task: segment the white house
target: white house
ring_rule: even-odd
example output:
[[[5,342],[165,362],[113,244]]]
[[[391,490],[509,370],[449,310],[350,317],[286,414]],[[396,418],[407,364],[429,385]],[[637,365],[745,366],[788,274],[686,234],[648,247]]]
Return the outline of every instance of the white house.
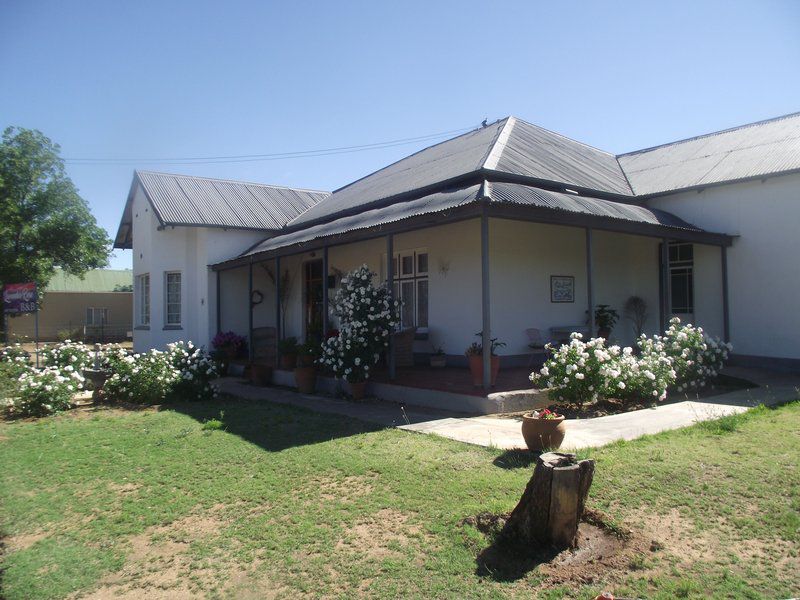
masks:
[[[365,262],[385,281],[392,271],[395,292],[403,301],[403,327],[416,327],[414,350],[422,355],[441,345],[455,362],[478,333],[505,341],[505,362],[526,364],[529,357],[527,329],[539,329],[547,339],[581,327],[597,333],[588,308],[604,303],[621,313],[627,298],[641,296],[649,306],[645,332],[656,333],[673,313],[733,342],[737,361],[800,369],[800,315],[795,307],[800,296],[800,113],[617,156],[511,117],[422,150],[329,194],[175,175],[136,173],[115,245],[134,249],[136,349],[156,347],[179,338],[206,344],[218,330],[250,335],[255,328],[274,327],[280,336],[304,337],[330,326],[324,308],[342,273]],[[632,343],[633,326],[622,317],[610,334],[617,342]],[[276,294],[275,273],[288,274],[288,288]]]

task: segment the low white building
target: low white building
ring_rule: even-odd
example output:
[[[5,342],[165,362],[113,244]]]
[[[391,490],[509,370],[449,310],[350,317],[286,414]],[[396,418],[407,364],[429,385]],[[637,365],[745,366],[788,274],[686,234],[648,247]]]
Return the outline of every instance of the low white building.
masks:
[[[632,324],[622,316],[626,299],[638,295],[649,307],[644,332],[659,332],[670,315],[677,314],[734,343],[737,361],[800,369],[800,350],[794,339],[800,330],[800,315],[795,307],[800,294],[800,238],[800,113],[624,155],[615,156],[511,117],[425,149],[329,194],[164,174],[136,173],[115,247],[133,248],[136,285],[134,346],[140,350],[183,338],[207,345],[216,332],[232,330],[248,337],[254,329],[274,328],[280,337],[318,335],[330,325],[324,307],[343,273],[365,262],[386,281],[389,268],[386,258],[391,252],[396,294],[404,301],[403,326],[416,328],[414,350],[421,356],[440,346],[456,362],[479,331],[508,343],[501,351],[507,364],[529,362],[529,329],[538,329],[544,339],[561,337],[566,330],[596,328],[589,318],[589,306],[608,305],[621,314],[610,338],[627,345],[635,339]],[[276,272],[285,284],[276,303]],[[263,190],[251,198],[244,190]]]

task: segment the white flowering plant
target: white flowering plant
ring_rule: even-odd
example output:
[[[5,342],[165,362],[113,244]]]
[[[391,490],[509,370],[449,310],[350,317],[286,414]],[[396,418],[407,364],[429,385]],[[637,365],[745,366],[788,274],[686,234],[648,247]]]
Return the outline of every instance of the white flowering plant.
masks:
[[[373,282],[375,275],[365,264],[344,276],[335,297],[333,314],[339,319],[338,335],[328,338],[322,345],[322,356],[317,362],[332,371],[337,378],[342,378],[351,383],[366,381],[370,376],[370,370],[377,364],[381,354],[388,345],[390,334],[399,322],[399,302],[392,300],[386,285],[375,286]]]
[[[532,373],[530,379],[536,385],[553,389],[555,398],[579,407],[589,401],[596,401],[601,398],[616,398],[626,403],[645,400],[664,401],[670,388],[680,392],[705,386],[708,380],[717,376],[732,349],[731,345],[705,335],[702,328],[680,322],[679,318],[673,318],[664,336],[641,336],[637,342],[638,356],[631,347],[605,346],[604,338],[594,338],[585,343],[580,333],[572,333],[570,342],[557,348],[548,345],[551,355],[539,372]]]
[[[168,345],[167,351],[151,350],[145,353],[130,355],[120,353],[108,358],[108,367],[112,374],[103,386],[106,397],[138,404],[155,404],[173,400],[204,400],[216,397],[217,393],[216,388],[211,384],[211,380],[217,377],[217,371],[213,361],[203,349],[189,342],[180,342]]]
[[[670,326],[663,336],[654,336],[652,340],[640,339],[640,345],[643,355],[647,353],[662,353],[671,359],[676,376],[676,389],[680,392],[696,390],[706,386],[709,380],[717,377],[732,349],[732,345],[707,335],[702,328],[689,324],[682,324],[679,318],[675,317],[670,320]]]
[[[92,352],[90,347],[80,342],[74,342],[70,340],[66,340],[62,343],[51,346],[46,346],[40,353],[40,357],[44,366],[57,368],[62,374],[67,375],[74,373],[82,374],[84,369],[89,368],[92,363]]]
[[[30,353],[24,350],[20,343],[0,348],[0,378],[7,380],[16,380],[24,373],[31,369],[30,357]]]
[[[57,367],[45,367],[39,370],[31,369],[19,376],[16,394],[5,401],[6,406],[13,414],[21,416],[43,416],[71,408],[72,397],[79,387],[74,378],[62,375]]]

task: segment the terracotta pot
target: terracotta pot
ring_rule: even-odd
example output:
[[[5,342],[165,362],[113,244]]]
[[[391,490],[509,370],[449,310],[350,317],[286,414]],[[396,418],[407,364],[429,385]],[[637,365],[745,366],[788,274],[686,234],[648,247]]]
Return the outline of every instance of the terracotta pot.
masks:
[[[563,415],[555,419],[542,419],[534,417],[535,412],[523,415],[522,420],[522,434],[529,449],[533,451],[554,450],[559,448],[564,439],[566,431]]]
[[[469,355],[468,359],[474,387],[480,387],[483,385],[483,355]],[[495,355],[491,356],[491,386],[495,386],[500,366],[500,357]]]
[[[314,393],[316,386],[317,374],[315,366],[303,366],[295,368],[294,373],[295,380],[298,392],[307,394]]]
[[[598,337],[601,337],[607,340],[609,340],[611,333],[611,328],[605,327],[600,327],[602,328],[598,328],[597,333]]]
[[[234,359],[238,356],[238,351],[236,347],[232,346],[225,346],[220,348],[220,349],[228,359]]]
[[[292,353],[290,354],[285,354],[281,355],[280,360],[280,368],[284,370],[290,370],[294,369],[297,363],[297,358],[296,354]]]
[[[297,358],[297,367],[309,367],[314,365],[314,356],[306,354],[300,354]]]
[[[433,368],[442,368],[446,367],[447,360],[445,355],[432,355],[430,358],[430,366]]]
[[[259,386],[264,386],[269,385],[272,379],[273,369],[270,365],[255,363],[250,364],[250,379],[253,384]]]
[[[348,382],[349,387],[351,395],[354,401],[360,401],[364,399],[366,392],[367,381],[361,382]]]

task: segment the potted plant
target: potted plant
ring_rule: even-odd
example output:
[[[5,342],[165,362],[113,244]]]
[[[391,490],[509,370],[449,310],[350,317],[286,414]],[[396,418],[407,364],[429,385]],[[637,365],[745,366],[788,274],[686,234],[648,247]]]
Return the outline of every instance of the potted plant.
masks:
[[[296,367],[298,343],[296,337],[288,337],[278,341],[278,350],[280,357],[280,368],[284,370],[290,370]]]
[[[524,414],[522,418],[522,434],[530,451],[556,450],[564,440],[565,432],[564,416],[546,408],[545,409]]]
[[[319,344],[307,340],[305,343],[297,347],[297,365],[294,370],[295,382],[300,393],[313,393],[316,388],[317,373],[315,363],[319,355]]]
[[[481,343],[477,342],[473,342],[465,352],[468,359],[474,387],[478,387],[483,385],[483,348]],[[500,358],[496,353],[496,349],[507,345],[503,342],[499,342],[497,338],[492,338],[490,346],[491,360],[491,378],[490,385],[495,386],[500,366]],[[482,337],[482,332],[474,334],[479,337]]]
[[[430,357],[430,366],[433,368],[444,368],[447,362],[445,353],[442,347],[439,346],[435,348],[433,353]]]
[[[619,317],[617,311],[604,304],[599,304],[595,311],[595,324],[597,328],[598,337],[609,339],[611,332]]]
[[[238,335],[232,331],[220,332],[212,339],[212,345],[215,351],[219,352],[219,356],[231,360],[239,357],[244,354],[247,347],[247,340],[243,337]]]

